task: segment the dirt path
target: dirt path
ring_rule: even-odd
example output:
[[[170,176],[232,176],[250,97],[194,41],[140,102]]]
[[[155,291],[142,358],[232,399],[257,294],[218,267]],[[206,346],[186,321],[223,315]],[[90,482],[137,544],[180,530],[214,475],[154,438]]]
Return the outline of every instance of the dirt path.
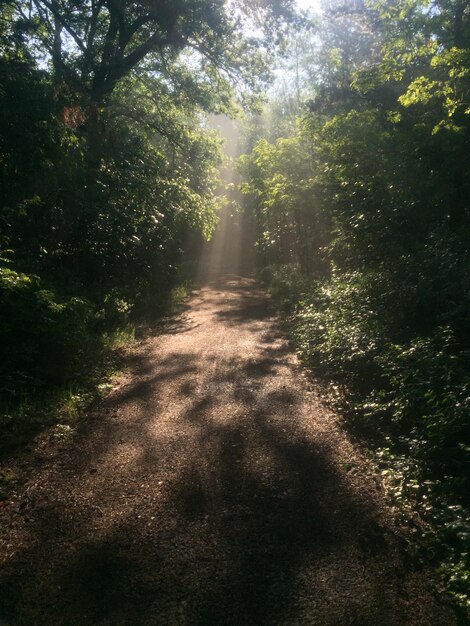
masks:
[[[15,501],[3,508],[2,553],[1,615],[9,624],[54,626],[308,624],[324,626],[456,625],[454,614],[433,596],[424,571],[410,568],[381,491],[364,461],[308,385],[261,292],[248,280],[230,279],[203,289],[193,298],[188,312],[164,335],[147,341],[134,359],[132,376],[111,395],[100,412],[88,420],[73,444],[41,449],[42,467]]]

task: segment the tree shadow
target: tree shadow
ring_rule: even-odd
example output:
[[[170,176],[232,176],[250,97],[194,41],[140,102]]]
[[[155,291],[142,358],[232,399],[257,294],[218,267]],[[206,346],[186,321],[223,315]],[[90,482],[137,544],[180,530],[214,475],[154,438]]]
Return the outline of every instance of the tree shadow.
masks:
[[[416,599],[404,596],[406,572],[401,560],[399,546],[383,522],[380,511],[370,492],[359,492],[338,465],[336,451],[327,437],[307,435],[304,426],[307,410],[302,393],[284,386],[277,367],[285,366],[286,344],[278,334],[275,342],[259,341],[255,354],[229,356],[210,368],[212,357],[188,350],[167,354],[149,367],[145,354],[135,368],[146,373],[108,399],[103,411],[119,408],[128,415],[126,423],[113,428],[111,416],[84,426],[80,437],[68,452],[69,476],[54,476],[54,484],[64,498],[49,510],[31,507],[31,542],[10,560],[0,580],[5,616],[19,624],[78,626],[131,624],[154,625],[324,624],[333,626],[410,624],[407,614]],[[255,297],[241,297],[224,321],[249,327],[253,319],[263,319]],[[277,332],[265,308],[266,337]],[[419,618],[415,624],[439,624],[439,612],[429,621]],[[125,437],[128,456],[119,454],[119,441]]]

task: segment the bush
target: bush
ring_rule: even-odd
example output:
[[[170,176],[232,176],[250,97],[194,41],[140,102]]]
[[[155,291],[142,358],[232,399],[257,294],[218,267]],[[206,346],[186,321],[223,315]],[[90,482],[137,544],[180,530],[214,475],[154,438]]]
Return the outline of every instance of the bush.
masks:
[[[11,268],[0,268],[0,307],[2,311],[0,326],[0,343],[6,352],[0,364],[0,373],[2,381],[1,394],[3,398],[29,392],[34,388],[58,385],[64,383],[78,364],[89,341],[91,327],[93,323],[93,307],[86,299],[76,297],[60,300],[55,292],[45,286],[39,277],[17,272]]]
[[[371,435],[393,436],[396,445],[420,462],[423,474],[430,478],[446,476],[445,489],[461,498],[470,492],[467,473],[470,433],[470,385],[468,378],[470,352],[462,347],[450,326],[437,327],[427,336],[415,336],[410,339],[404,339],[411,331],[392,324],[396,311],[391,308],[393,290],[389,289],[394,275],[389,272],[334,272],[330,280],[307,282],[294,266],[271,267],[260,273],[264,280],[269,281],[270,289],[283,311],[289,315],[293,335],[303,360],[330,380],[340,383],[345,388],[344,405],[356,428],[365,429]]]

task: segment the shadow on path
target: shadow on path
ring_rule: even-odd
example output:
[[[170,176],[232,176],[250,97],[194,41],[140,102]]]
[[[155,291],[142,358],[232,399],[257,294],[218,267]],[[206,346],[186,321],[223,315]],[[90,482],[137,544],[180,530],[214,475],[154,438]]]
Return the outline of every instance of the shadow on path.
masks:
[[[338,626],[455,624],[453,615],[435,601],[417,572],[405,568],[399,546],[372,481],[351,479],[339,457],[355,453],[324,410],[310,401],[296,363],[270,312],[265,297],[249,282],[232,280],[204,289],[194,300],[189,330],[154,339],[133,365],[134,375],[130,383],[112,394],[96,417],[90,418],[75,441],[54,460],[24,503],[22,514],[27,521],[23,542],[5,566],[0,589],[4,616],[14,624],[62,625],[279,624],[312,624]]]

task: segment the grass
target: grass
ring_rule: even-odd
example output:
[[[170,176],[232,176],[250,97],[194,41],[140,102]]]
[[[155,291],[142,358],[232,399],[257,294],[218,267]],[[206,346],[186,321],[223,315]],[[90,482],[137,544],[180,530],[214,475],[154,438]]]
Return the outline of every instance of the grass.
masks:
[[[120,327],[90,337],[84,342],[83,351],[78,367],[69,375],[65,383],[53,389],[36,389],[33,380],[29,389],[18,396],[7,395],[0,399],[0,460],[7,460],[23,447],[31,443],[37,435],[47,429],[51,429],[52,440],[63,441],[72,439],[82,416],[86,413],[90,406],[108,393],[113,387],[113,380],[125,367],[125,355],[137,341],[164,331],[165,325],[181,308],[189,292],[188,284],[181,284],[172,288],[163,299],[160,295],[148,299],[139,306],[130,320]],[[2,479],[0,475],[0,497],[2,492]]]
[[[80,369],[74,372],[74,377],[62,385],[53,389],[39,390],[32,387],[31,391],[22,393],[22,397],[4,400],[0,404],[0,431],[2,435],[2,442],[0,452],[3,457],[13,455],[17,449],[27,444],[40,432],[55,425],[67,427],[71,432],[80,417],[92,403],[98,399],[108,390],[112,376],[117,373],[122,366],[123,349],[135,342],[135,333],[127,329],[119,329],[112,333],[107,333],[93,339],[92,346],[84,352]]]

